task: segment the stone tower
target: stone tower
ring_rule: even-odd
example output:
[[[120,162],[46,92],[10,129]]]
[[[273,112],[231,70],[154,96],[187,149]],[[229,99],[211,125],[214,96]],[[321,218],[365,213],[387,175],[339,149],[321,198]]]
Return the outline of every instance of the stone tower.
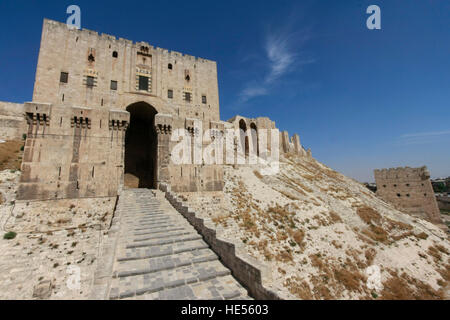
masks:
[[[266,141],[269,152],[293,153],[303,156],[312,156],[300,145],[300,137],[296,134],[290,138],[286,130],[280,136],[274,122],[267,117],[249,118],[237,116],[227,121],[220,121],[217,69],[216,62],[152,46],[145,42],[135,42],[88,30],[70,29],[66,24],[44,19],[32,102],[21,104],[0,102],[0,135],[12,139],[19,139],[26,133],[26,140],[21,168],[22,172],[17,200],[40,200],[116,196],[123,186],[157,188],[161,182],[169,183],[174,192],[222,191],[223,187],[223,159],[235,159],[234,150],[242,149],[245,154],[242,163],[250,165],[253,158],[266,159],[269,154],[263,146]],[[197,153],[222,140],[230,131],[235,132],[227,142],[231,148],[227,151],[219,145],[210,150],[215,162],[205,161],[204,154]],[[186,153],[191,161],[177,162],[173,159],[184,136],[190,145]],[[267,139],[267,132],[275,134],[273,139]]]
[[[430,174],[426,166],[418,168],[408,168],[410,167],[374,170],[374,172],[377,188],[377,195],[384,200],[392,204],[398,209],[407,213],[421,217],[436,223],[442,223],[439,210],[431,183],[430,178]]]
[[[217,166],[172,165],[168,159],[174,143],[169,140],[173,128],[191,128],[194,121],[201,121],[204,128],[215,127],[220,119],[216,62],[154,47],[144,42],[135,42],[87,30],[69,29],[66,24],[44,19],[33,97],[33,101],[24,105],[27,122],[27,137],[22,168],[23,173],[18,195],[18,199],[43,199],[114,196],[123,182],[124,173],[132,175],[140,187],[156,187],[160,181],[169,182],[177,191],[211,191],[222,190],[222,168]]]

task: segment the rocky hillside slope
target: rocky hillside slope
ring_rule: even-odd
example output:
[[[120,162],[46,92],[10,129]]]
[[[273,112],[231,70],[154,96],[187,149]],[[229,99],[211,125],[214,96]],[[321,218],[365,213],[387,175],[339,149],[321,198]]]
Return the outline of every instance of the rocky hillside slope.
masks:
[[[212,218],[225,238],[245,243],[249,255],[265,263],[272,271],[269,283],[284,290],[283,294],[300,299],[444,299],[448,297],[448,282],[450,275],[449,253],[450,247],[447,234],[435,225],[400,212],[378,198],[361,184],[331,169],[311,158],[292,157],[282,157],[280,173],[270,176],[262,176],[255,166],[225,167],[225,194],[184,195],[190,206],[203,216]]]

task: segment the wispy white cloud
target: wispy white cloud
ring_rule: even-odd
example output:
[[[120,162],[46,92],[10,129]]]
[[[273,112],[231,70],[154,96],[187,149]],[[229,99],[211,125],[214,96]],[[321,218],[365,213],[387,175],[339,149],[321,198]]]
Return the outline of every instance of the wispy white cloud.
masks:
[[[254,59],[259,61],[262,60],[264,66],[258,80],[252,80],[246,83],[239,94],[239,102],[244,103],[253,98],[261,96],[268,95],[273,88],[283,76],[287,75],[289,72],[298,71],[301,66],[306,64],[313,63],[314,59],[300,59],[300,55],[303,43],[309,38],[305,32],[293,31],[290,25],[286,25],[279,29],[269,28],[264,37],[264,44],[262,47],[262,54],[258,55],[263,59]]]
[[[270,34],[267,36],[266,47],[265,46],[266,55],[270,62],[270,70],[265,79],[266,83],[271,83],[280,77],[288,71],[290,66],[294,63],[296,57],[295,53],[291,51],[290,46],[290,34],[282,34]]]
[[[268,94],[268,90],[265,87],[255,84],[251,85],[249,85],[245,88],[242,91],[239,96],[240,103],[241,102],[246,102],[254,97],[266,95]]]
[[[403,145],[426,144],[432,143],[437,141],[443,137],[443,136],[450,135],[450,130],[444,130],[442,131],[422,132],[414,133],[410,133],[404,134],[399,137],[398,143]]]
[[[450,134],[450,130],[445,130],[443,131],[426,132],[416,133],[405,134],[401,135],[401,138],[411,138],[418,137],[435,136],[439,136],[446,135]]]

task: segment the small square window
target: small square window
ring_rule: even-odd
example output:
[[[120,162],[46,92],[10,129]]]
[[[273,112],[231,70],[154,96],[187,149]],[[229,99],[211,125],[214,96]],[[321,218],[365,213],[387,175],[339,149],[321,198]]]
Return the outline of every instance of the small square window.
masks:
[[[111,80],[111,82],[110,89],[113,90],[117,90],[117,81]]]
[[[173,90],[170,90],[169,88],[168,93],[168,97],[169,99],[173,99]]]
[[[63,83],[68,83],[68,73],[66,72],[61,72],[60,77],[60,82]]]
[[[207,103],[207,99],[205,95],[203,95],[202,98],[202,103],[205,104]]]
[[[93,87],[94,85],[94,77],[90,76],[87,76],[86,86],[87,85],[89,87]]]
[[[148,91],[149,86],[149,82],[148,79],[150,78],[143,76],[139,76],[139,90]]]
[[[185,101],[190,102],[191,102],[191,93],[187,92],[185,92]]]

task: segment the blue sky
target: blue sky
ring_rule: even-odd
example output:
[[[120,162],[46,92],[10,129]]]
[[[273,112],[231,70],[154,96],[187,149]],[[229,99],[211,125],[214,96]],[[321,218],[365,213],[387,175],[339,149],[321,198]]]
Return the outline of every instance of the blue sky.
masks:
[[[237,114],[251,117],[269,116],[280,129],[299,134],[304,145],[312,150],[313,156],[334,169],[361,181],[372,181],[374,168],[427,165],[433,177],[450,176],[450,0],[426,0],[266,1],[115,1],[2,1],[0,7],[0,100],[18,102],[31,101],[43,17],[65,22],[67,18],[66,9],[71,3],[81,6],[81,27],[137,41],[147,41],[153,45],[218,61],[221,119],[226,120]],[[366,26],[366,7],[376,3],[381,9],[381,30],[368,30]]]

